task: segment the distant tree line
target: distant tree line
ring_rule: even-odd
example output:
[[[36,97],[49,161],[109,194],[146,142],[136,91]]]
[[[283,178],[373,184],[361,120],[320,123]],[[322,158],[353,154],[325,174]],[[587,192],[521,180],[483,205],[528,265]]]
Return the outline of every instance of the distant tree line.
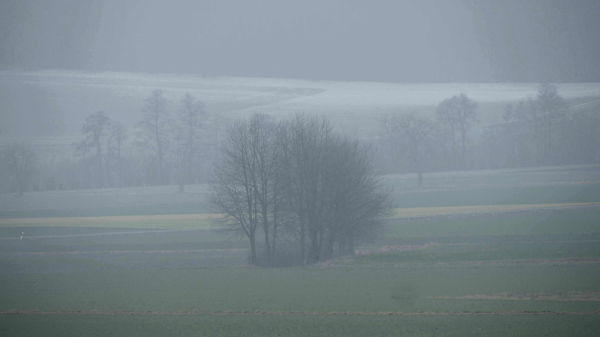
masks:
[[[596,111],[589,111],[583,110],[571,111],[565,101],[559,94],[556,86],[549,84],[541,84],[535,98],[530,97],[519,102],[515,105],[507,105],[502,116],[503,122],[485,127],[478,148],[480,160],[480,167],[492,168],[513,167],[524,167],[554,165],[591,164],[600,162],[600,114]]]
[[[510,104],[505,107],[501,122],[489,125],[479,126],[481,131],[478,137],[473,137],[473,128],[478,122],[478,104],[464,94],[444,100],[437,106],[435,118],[429,119],[412,112],[407,112],[383,118],[378,143],[380,156],[378,162],[386,173],[406,173],[413,172],[418,174],[417,186],[423,186],[422,172],[480,169],[512,168],[551,165],[591,164],[600,162],[600,116],[597,111],[570,110],[564,99],[559,95],[557,87],[551,84],[540,84],[536,97],[528,97],[516,104]]]
[[[325,119],[298,115],[291,121],[275,122],[265,115],[256,115],[249,119],[241,119],[231,126],[223,142],[213,184],[215,192],[211,200],[215,212],[226,215],[219,223],[226,230],[240,233],[249,239],[250,247],[249,263],[273,266],[314,263],[330,258],[335,254],[353,254],[355,243],[373,238],[381,228],[384,220],[391,208],[389,193],[379,184],[373,162],[373,153],[371,149],[357,141],[343,138],[333,133],[330,123]]]
[[[0,170],[0,192],[16,192],[20,194],[24,191],[82,189],[177,184],[182,192],[185,185],[207,181],[219,140],[219,131],[225,127],[224,120],[208,114],[203,103],[188,93],[183,96],[173,116],[169,109],[170,103],[161,90],[155,90],[145,100],[142,109],[142,118],[133,130],[128,130],[118,121],[111,119],[105,111],[98,111],[87,116],[80,130],[83,139],[72,145],[72,157],[59,161],[39,159],[46,154],[28,143],[13,143],[3,146],[0,155],[2,159]]]
[[[169,102],[161,90],[155,90],[145,99],[141,107],[142,117],[134,129],[128,130],[105,112],[93,112],[85,120],[81,128],[81,140],[72,145],[72,158],[52,159],[40,148],[23,142],[0,145],[0,191],[21,194],[26,191],[80,189],[161,185],[178,185],[182,192],[186,184],[207,182],[211,175],[212,165],[219,155],[218,147],[228,122],[219,116],[207,112],[205,106],[191,94],[185,94],[178,103]],[[511,168],[556,165],[591,164],[600,162],[600,117],[597,110],[571,109],[552,84],[541,84],[536,95],[506,106],[500,122],[488,125],[479,125],[479,105],[465,94],[451,97],[439,103],[434,117],[430,119],[409,110],[382,119],[379,136],[373,146],[377,149],[376,165],[385,173],[417,173],[417,186],[423,186],[423,172],[500,168]]]

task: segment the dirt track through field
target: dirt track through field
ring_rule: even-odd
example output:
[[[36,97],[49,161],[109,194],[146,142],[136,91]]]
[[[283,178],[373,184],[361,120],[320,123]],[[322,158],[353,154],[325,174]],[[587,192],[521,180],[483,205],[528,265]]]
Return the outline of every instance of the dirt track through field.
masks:
[[[213,312],[189,311],[176,312],[156,311],[66,311],[7,310],[9,311],[0,311],[0,315],[138,315],[142,316],[147,315],[170,315],[175,316],[179,315],[198,316],[202,315],[205,316],[508,316],[531,315],[544,315],[548,316],[561,315],[600,315],[600,311],[586,312],[529,311],[514,311],[482,312],[350,312],[346,311],[340,312],[298,312],[270,311],[236,312],[231,311]]]

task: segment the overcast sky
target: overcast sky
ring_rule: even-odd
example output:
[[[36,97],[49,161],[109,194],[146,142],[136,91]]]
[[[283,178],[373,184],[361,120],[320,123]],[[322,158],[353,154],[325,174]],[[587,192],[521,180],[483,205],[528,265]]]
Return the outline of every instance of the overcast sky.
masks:
[[[207,1],[93,0],[1,0],[0,5],[0,70],[67,69],[161,73],[187,73],[230,76],[298,78],[321,80],[339,80],[420,82],[600,82],[600,0],[516,0],[496,1],[419,0],[411,1],[306,0],[298,1],[270,0]]]

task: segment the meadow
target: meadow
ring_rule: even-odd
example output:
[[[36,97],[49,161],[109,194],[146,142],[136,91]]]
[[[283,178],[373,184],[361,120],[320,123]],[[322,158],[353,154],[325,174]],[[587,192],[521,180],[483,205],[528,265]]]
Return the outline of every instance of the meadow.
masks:
[[[376,241],[359,244],[354,256],[338,257],[312,266],[288,268],[264,268],[247,266],[247,240],[212,230],[209,213],[178,214],[175,199],[205,210],[206,185],[193,186],[185,193],[175,193],[176,187],[159,187],[105,191],[64,191],[59,199],[51,192],[36,192],[28,205],[15,198],[10,207],[3,203],[0,231],[0,321],[2,335],[35,336],[40,334],[65,336],[123,334],[149,336],[173,335],[240,336],[355,336],[376,335],[447,336],[596,335],[600,327],[600,214],[599,169],[595,166],[536,169],[440,173],[426,175],[424,189],[415,189],[415,175],[384,176],[387,185],[394,186],[394,195],[398,208],[388,222],[386,232]],[[138,204],[154,197],[162,202],[151,214],[107,215],[112,207]],[[99,199],[98,216],[79,208],[76,199]],[[44,216],[53,208],[86,216],[55,218]]]
[[[597,315],[600,311],[600,206],[542,209],[491,216],[487,214],[448,216],[444,218],[401,219],[390,222],[388,231],[379,241],[358,247],[356,256],[339,258],[304,268],[265,269],[246,265],[246,241],[213,231],[151,231],[124,229],[122,235],[115,235],[113,230],[85,227],[45,227],[38,230],[38,238],[19,240],[12,235],[24,228],[1,228],[0,255],[0,319],[7,335],[39,335],[41,331],[57,335],[78,335],[87,329],[99,335],[125,331],[143,335],[227,335],[231,336],[290,335],[396,335],[402,332],[412,335],[493,335],[554,334],[593,335],[600,325]]]
[[[600,203],[600,165],[586,165],[541,168],[444,172],[424,173],[424,187],[418,189],[416,174],[388,175],[382,177],[382,184],[391,189],[395,207],[404,209],[409,208],[485,206],[487,211],[492,207],[514,205],[529,205],[575,203]],[[112,188],[89,190],[47,191],[29,192],[20,197],[9,194],[0,194],[0,226],[8,226],[11,222],[2,219],[29,218],[54,218],[54,220],[43,220],[48,224],[55,222],[56,218],[71,217],[126,216],[199,214],[212,213],[206,199],[211,193],[210,186],[205,184],[186,185],[186,193],[178,193],[178,186],[156,186],[125,188]]]

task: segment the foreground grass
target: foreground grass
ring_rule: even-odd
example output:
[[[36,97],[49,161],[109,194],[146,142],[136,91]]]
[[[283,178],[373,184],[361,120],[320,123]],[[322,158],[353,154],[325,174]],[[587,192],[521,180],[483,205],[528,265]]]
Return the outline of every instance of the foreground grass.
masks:
[[[376,243],[358,248],[360,256],[340,258],[303,268],[266,269],[245,266],[246,241],[211,231],[157,231],[87,227],[5,227],[0,229],[0,293],[0,312],[24,312],[37,311],[64,313],[59,315],[0,314],[1,335],[103,335],[112,334],[159,336],[170,335],[253,336],[286,335],[296,336],[433,335],[467,336],[492,335],[594,335],[599,328],[600,290],[600,206],[584,206],[567,208],[540,209],[513,213],[478,214],[479,207],[471,214],[392,221],[386,234]],[[201,312],[207,315],[123,315],[130,312],[175,314],[185,312]],[[25,229],[31,236],[22,241],[13,238]],[[391,316],[382,314],[391,312],[422,316]],[[342,312],[367,314],[363,315],[329,315]],[[93,311],[98,315],[65,314]],[[258,312],[254,316],[232,315]]]
[[[61,267],[53,272],[1,275],[0,311],[17,310],[68,311],[197,311],[208,312],[229,311],[240,312],[247,311],[366,312],[392,311],[413,312],[464,312],[536,311],[585,312],[600,310],[600,301],[502,300],[458,298],[469,295],[495,295],[505,293],[528,294],[542,292],[546,294],[569,291],[588,292],[600,292],[600,275],[597,264],[562,265],[556,264],[500,264],[482,265],[465,263],[456,265],[424,265],[371,268],[367,267],[291,269],[285,270],[268,270],[227,266],[211,266],[206,262],[176,254],[170,259],[182,259],[185,263],[175,263],[163,260],[155,261],[148,255],[125,258],[123,262],[86,256],[63,260]],[[37,260],[43,266],[49,260]]]
[[[0,315],[0,323],[6,336],[35,336],[46,335],[50,332],[57,336],[104,336],[111,335],[134,336],[315,336],[500,336],[545,336],[558,335],[581,336],[595,336],[600,329],[600,321],[597,316],[539,316],[535,315],[517,316],[335,316],[328,317],[310,316],[126,316],[76,316],[70,315],[58,316],[36,315]]]

